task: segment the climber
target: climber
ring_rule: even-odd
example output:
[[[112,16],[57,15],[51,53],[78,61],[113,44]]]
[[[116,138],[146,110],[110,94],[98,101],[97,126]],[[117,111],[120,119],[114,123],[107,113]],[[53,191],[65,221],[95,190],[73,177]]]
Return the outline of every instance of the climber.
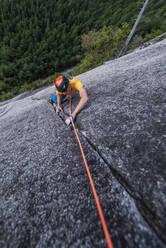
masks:
[[[56,113],[63,111],[61,107],[61,105],[64,101],[67,95],[70,94],[72,95],[76,93],[77,92],[79,92],[80,98],[80,100],[76,107],[71,114],[71,116],[67,118],[65,122],[68,126],[70,124],[72,120],[74,121],[79,111],[83,108],[85,104],[88,100],[88,95],[86,90],[83,84],[79,79],[75,78],[74,78],[70,80],[67,77],[63,76],[59,76],[54,82],[56,89],[56,95],[54,94],[51,95],[51,102],[56,110]]]

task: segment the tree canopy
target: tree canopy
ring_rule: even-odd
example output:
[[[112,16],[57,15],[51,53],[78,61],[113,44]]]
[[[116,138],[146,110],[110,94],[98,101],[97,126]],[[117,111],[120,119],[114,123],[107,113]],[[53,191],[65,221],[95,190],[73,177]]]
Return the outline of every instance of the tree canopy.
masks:
[[[83,53],[81,49],[81,39],[82,35],[86,34],[90,31],[96,31],[100,30],[105,26],[119,27],[122,23],[126,22],[132,26],[142,6],[142,0],[81,0],[21,0],[0,0],[0,95],[7,92],[11,89],[21,87],[24,83],[28,84],[40,78],[44,78],[54,73],[76,64],[82,59]],[[166,2],[163,0],[151,0],[137,29],[137,35],[141,35],[144,37],[148,34],[157,31],[166,32]]]

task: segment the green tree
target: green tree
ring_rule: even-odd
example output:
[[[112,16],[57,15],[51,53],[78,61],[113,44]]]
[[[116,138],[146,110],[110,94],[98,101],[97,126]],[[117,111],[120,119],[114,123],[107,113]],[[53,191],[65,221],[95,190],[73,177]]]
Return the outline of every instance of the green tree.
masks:
[[[121,28],[115,29],[111,26],[101,28],[99,31],[89,31],[88,34],[82,36],[82,47],[84,51],[85,55],[85,56],[81,62],[81,64],[77,66],[74,72],[75,74],[84,72],[85,71],[89,69],[91,69],[97,66],[102,64],[105,61],[112,58],[116,57],[118,53],[124,44],[126,38],[130,31],[129,25],[127,23],[123,23]]]

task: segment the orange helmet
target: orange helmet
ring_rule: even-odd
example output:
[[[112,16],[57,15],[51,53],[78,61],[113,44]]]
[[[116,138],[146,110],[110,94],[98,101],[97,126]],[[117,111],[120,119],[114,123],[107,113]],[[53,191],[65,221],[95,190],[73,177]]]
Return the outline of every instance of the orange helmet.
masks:
[[[65,92],[66,91],[69,84],[69,80],[65,77],[63,76],[59,76],[54,82],[54,83],[56,87],[59,92]]]

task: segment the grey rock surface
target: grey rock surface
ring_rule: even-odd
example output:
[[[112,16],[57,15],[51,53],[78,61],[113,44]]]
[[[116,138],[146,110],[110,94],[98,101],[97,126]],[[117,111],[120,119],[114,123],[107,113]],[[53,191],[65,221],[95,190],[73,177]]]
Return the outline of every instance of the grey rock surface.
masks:
[[[114,246],[119,248],[130,247],[150,248],[157,247],[166,247],[165,231],[166,227],[166,174],[165,170],[166,156],[166,86],[165,78],[166,72],[166,40],[154,45],[112,61],[109,61],[102,66],[78,76],[86,86],[89,96],[89,102],[77,118],[76,123],[87,160]],[[47,101],[50,94],[54,92],[54,87],[49,87],[28,96],[23,95],[0,104],[0,242],[0,247],[107,247],[105,238],[86,171],[74,133],[71,128],[67,128],[62,121],[55,113],[52,107]],[[73,108],[79,99],[77,95],[73,100]],[[64,107],[68,110],[68,101]]]

